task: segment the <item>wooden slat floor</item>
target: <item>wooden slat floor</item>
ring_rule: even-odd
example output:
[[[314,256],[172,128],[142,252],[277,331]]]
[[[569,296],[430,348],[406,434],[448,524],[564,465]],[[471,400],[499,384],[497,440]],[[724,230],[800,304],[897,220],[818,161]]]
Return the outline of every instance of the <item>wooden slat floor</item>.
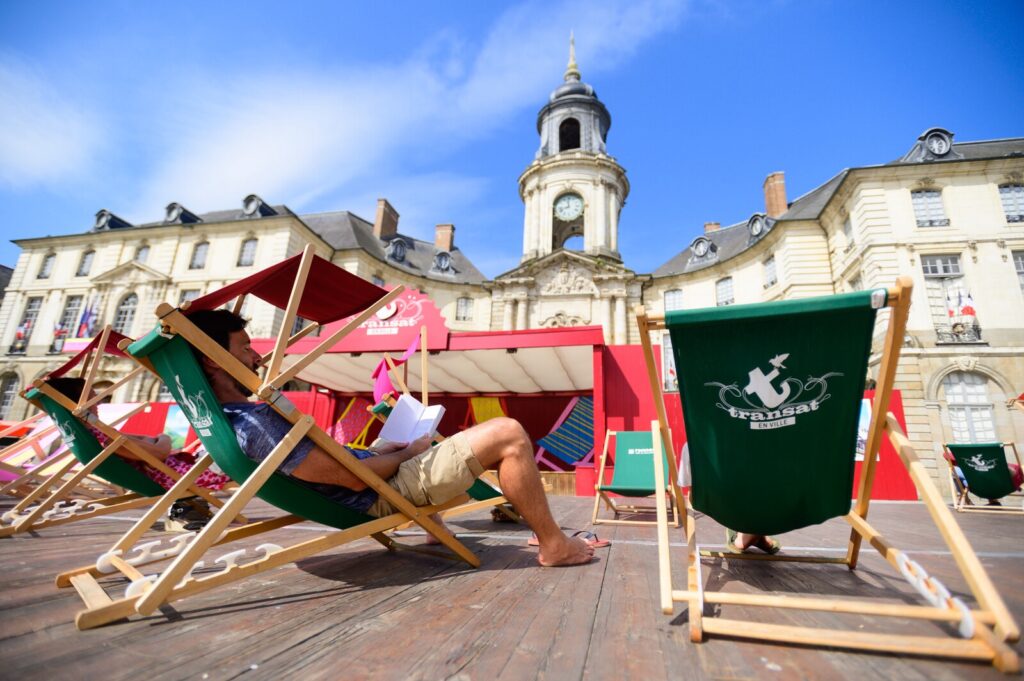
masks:
[[[525,546],[530,532],[522,526],[492,523],[484,511],[452,522],[467,544],[482,557],[482,568],[473,571],[441,559],[408,552],[389,553],[369,539],[176,603],[162,613],[79,633],[71,622],[81,602],[73,590],[56,590],[53,575],[95,558],[128,526],[128,518],[85,520],[28,536],[0,539],[0,679],[229,679],[233,678],[372,679],[792,679],[995,679],[1003,676],[987,665],[711,639],[701,644],[689,643],[686,612],[678,605],[675,617],[662,615],[657,604],[657,556],[653,527],[598,526],[597,530],[614,544],[598,551],[599,561],[580,568],[542,569],[535,565],[536,550]],[[704,560],[707,588],[878,597],[890,602],[920,602],[907,584],[869,548],[855,573],[840,566]],[[1024,517],[957,516],[1018,621],[1024,620]],[[871,508],[871,521],[958,596],[967,590],[921,504],[880,502]],[[869,631],[869,618],[793,611],[759,611],[726,606],[722,615],[757,617],[775,623],[842,626]],[[786,550],[845,548],[846,523],[835,521],[780,537]],[[591,500],[552,496],[552,506],[563,527],[589,528]],[[712,519],[698,518],[698,542],[709,548],[723,544],[723,531]],[[933,623],[885,620],[883,631],[930,634],[943,630]],[[318,527],[300,524],[248,544],[309,538]],[[674,558],[682,556],[682,532],[672,531]],[[249,517],[267,515],[271,509],[256,503]],[[118,597],[124,587],[107,581],[108,593]],[[684,584],[681,560],[675,561],[679,589]],[[207,566],[228,549],[208,553]]]

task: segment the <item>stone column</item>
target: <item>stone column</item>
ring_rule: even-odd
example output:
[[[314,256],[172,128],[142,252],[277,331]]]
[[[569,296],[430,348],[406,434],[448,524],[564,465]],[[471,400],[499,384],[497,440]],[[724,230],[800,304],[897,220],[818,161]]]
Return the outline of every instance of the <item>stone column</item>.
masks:
[[[515,301],[506,294],[504,301],[503,321],[502,328],[507,331],[513,329],[514,311]]]
[[[528,299],[525,297],[517,300],[516,330],[523,330],[528,328]]]
[[[610,248],[614,251],[618,251],[617,240],[618,242],[618,223],[619,209],[617,193],[610,188],[608,199],[610,205],[608,218],[609,240]]]
[[[613,324],[612,315],[612,301],[610,295],[603,293],[601,298],[602,310],[602,321],[605,343],[612,343],[612,328]]]
[[[614,298],[615,321],[614,328],[614,343],[617,345],[622,345],[627,343],[627,325],[626,303],[625,294]]]

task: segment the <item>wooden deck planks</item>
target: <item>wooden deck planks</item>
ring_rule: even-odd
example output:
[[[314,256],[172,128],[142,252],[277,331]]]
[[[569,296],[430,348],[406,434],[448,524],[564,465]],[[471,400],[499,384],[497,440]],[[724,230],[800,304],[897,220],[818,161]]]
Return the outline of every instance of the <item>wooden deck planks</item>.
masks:
[[[525,546],[529,531],[520,526],[491,523],[485,511],[452,522],[484,564],[476,571],[445,560],[406,552],[391,553],[368,539],[175,604],[163,614],[83,632],[75,631],[71,620],[82,603],[72,589],[55,589],[53,575],[94,558],[128,527],[127,520],[97,519],[0,541],[0,653],[6,677],[133,679],[142,674],[151,679],[254,677],[425,679],[540,679],[805,678],[1003,679],[1002,675],[986,665],[854,653],[713,638],[702,644],[689,643],[686,610],[679,604],[674,617],[663,616],[657,606],[657,569],[653,527],[597,526],[599,534],[614,541],[612,547],[597,550],[599,561],[577,569],[536,568],[536,550]],[[909,586],[880,560],[867,551],[860,568],[852,573],[841,566],[704,560],[705,584],[731,591],[811,591],[825,595],[880,595],[890,602],[919,602]],[[1024,529],[1018,518],[995,516],[957,517],[1018,620],[1024,618],[1024,551],[1014,545]],[[921,505],[891,504],[874,506],[871,520],[956,594],[966,590],[948,556],[929,553],[944,550]],[[751,616],[776,624],[815,625],[866,624],[865,617],[721,606],[726,617]],[[836,521],[781,537],[784,547],[845,547],[845,523]],[[551,502],[563,527],[589,528],[590,500],[554,497]],[[884,631],[931,634],[941,626],[930,622],[891,620]],[[711,519],[698,518],[698,542],[721,546],[723,531]],[[268,539],[279,543],[316,536],[307,524],[281,529]],[[682,532],[672,531],[674,569],[682,575]],[[115,599],[123,593],[124,582],[112,590],[110,578],[99,581]],[[206,562],[229,550],[214,548]],[[267,508],[257,504],[252,513],[266,515]]]

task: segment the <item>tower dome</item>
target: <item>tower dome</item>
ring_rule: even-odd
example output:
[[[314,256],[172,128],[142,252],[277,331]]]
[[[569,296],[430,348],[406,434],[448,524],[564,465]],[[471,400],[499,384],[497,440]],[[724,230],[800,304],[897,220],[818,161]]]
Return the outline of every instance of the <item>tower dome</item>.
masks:
[[[542,140],[536,158],[541,159],[566,151],[580,151],[598,154],[606,154],[606,139],[612,120],[605,106],[599,100],[593,86],[583,82],[575,58],[574,37],[570,37],[569,63],[564,75],[564,82],[550,94],[548,103],[539,111],[537,119],[537,130]]]

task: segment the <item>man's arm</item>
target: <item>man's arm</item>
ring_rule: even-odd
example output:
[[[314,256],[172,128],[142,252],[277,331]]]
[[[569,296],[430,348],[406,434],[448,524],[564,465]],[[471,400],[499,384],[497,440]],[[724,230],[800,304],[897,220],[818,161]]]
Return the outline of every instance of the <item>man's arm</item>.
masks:
[[[171,442],[169,436],[162,434],[156,437],[125,434],[121,434],[133,441],[138,446],[156,458],[161,461],[165,460],[170,453],[171,449]],[[122,447],[115,452],[121,457],[136,460],[141,459],[133,453],[126,447]]]
[[[342,486],[355,491],[362,491],[368,487],[365,483],[325,451],[314,445],[305,458],[294,470],[291,475],[304,481]],[[382,478],[387,479],[395,474],[402,463],[426,451],[430,447],[431,437],[424,436],[405,447],[391,451],[384,451],[361,462]],[[393,449],[385,446],[380,449]]]

